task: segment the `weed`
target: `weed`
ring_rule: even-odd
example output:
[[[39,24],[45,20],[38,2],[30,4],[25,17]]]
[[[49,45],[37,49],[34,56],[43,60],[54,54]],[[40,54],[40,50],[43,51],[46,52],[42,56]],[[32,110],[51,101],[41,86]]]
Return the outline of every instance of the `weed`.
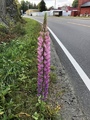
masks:
[[[9,31],[13,34],[24,35],[25,35],[26,31],[25,33],[25,30],[23,26],[25,24],[22,25],[19,21],[17,24],[12,27],[11,28],[12,31]]]
[[[50,105],[46,102],[41,100],[41,97],[39,97],[37,102],[36,105],[36,110],[32,116],[33,119],[36,120],[56,120],[57,116],[59,116],[59,114],[58,114],[61,108],[59,104],[57,102],[57,104],[53,106],[52,104]],[[58,119],[60,120],[60,118]]]
[[[24,36],[26,32],[24,26],[26,24],[19,22],[16,23],[16,24],[12,22],[9,22],[9,27],[5,26],[4,24],[0,24],[0,43],[3,42],[8,42],[12,39],[20,36]]]
[[[56,67],[55,66],[51,66],[51,71],[57,70],[56,69]]]
[[[57,82],[57,78],[56,73],[52,72],[50,74],[50,82],[55,83]]]
[[[9,32],[6,26],[2,24],[0,24],[0,33],[3,32],[1,33],[6,33],[7,34]]]

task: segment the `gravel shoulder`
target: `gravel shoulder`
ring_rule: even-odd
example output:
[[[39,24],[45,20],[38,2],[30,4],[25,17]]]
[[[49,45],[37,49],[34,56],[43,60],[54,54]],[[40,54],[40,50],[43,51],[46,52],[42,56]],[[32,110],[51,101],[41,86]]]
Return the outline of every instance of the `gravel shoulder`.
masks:
[[[73,87],[73,86],[70,82],[70,77],[69,79],[68,73],[66,73],[65,69],[62,65],[56,52],[54,46],[52,42],[52,39],[51,42],[51,66],[55,66],[55,68],[56,68],[54,72],[55,72],[57,76],[57,80],[55,84],[53,84],[53,86],[50,91],[50,98],[51,100],[56,102],[57,104],[57,101],[60,106],[61,104],[61,108],[60,113],[62,117],[62,120],[87,120],[87,119],[82,110],[80,107],[80,105],[74,90]]]

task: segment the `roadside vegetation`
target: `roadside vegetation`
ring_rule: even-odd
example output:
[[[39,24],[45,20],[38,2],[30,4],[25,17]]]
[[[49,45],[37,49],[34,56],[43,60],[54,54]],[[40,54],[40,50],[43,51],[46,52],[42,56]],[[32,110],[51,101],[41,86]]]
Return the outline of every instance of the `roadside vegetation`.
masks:
[[[72,4],[73,7],[76,8],[78,7],[78,0],[74,0]]]
[[[41,29],[41,25],[37,22],[33,20],[29,19],[24,19],[26,20],[22,23],[17,23],[17,25],[12,27],[11,25],[10,29],[6,26],[1,24],[0,27],[0,74],[0,120],[55,120],[58,112],[60,110],[60,106],[58,104],[55,106],[49,105],[48,101],[42,101],[39,96],[39,99],[37,96],[37,39],[39,35],[39,33]],[[55,74],[51,73],[50,77],[53,82],[56,80]]]

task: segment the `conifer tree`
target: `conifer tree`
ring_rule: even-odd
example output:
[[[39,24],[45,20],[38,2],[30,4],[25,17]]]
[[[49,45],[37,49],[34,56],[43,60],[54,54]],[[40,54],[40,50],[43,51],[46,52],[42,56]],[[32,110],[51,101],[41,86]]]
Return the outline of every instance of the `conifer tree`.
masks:
[[[42,1],[38,4],[38,8],[40,12],[45,11],[47,10],[46,6],[46,2],[45,4],[44,0],[40,0]]]

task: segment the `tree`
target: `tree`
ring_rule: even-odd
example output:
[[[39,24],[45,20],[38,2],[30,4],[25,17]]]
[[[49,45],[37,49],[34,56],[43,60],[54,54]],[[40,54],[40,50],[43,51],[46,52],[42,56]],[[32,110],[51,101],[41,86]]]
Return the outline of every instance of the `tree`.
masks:
[[[26,10],[31,9],[37,9],[38,8],[36,4],[31,3],[27,1],[26,2],[23,0],[21,1],[21,5],[20,10],[23,10],[23,14]]]
[[[30,3],[31,2],[26,1],[26,3],[25,3],[28,9],[29,9]]]
[[[42,1],[38,4],[38,8],[40,12],[45,11],[47,10],[46,6],[46,2],[45,4],[44,0],[40,0]]]
[[[27,9],[28,11],[28,8],[27,3],[23,0],[21,2],[21,8],[19,9],[23,10],[23,14]]]
[[[73,7],[77,8],[78,6],[78,0],[74,0],[72,4]]]
[[[34,3],[33,7],[35,8],[33,9],[37,9],[38,8],[36,4]]]

